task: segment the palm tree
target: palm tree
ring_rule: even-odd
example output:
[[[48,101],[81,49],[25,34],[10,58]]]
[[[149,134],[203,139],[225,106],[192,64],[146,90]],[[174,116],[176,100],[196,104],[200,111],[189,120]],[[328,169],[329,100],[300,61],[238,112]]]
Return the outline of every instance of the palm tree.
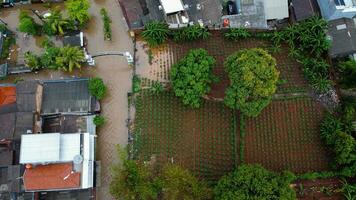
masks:
[[[72,72],[74,68],[82,69],[81,68],[81,64],[84,60],[85,59],[83,50],[82,50],[78,47],[73,47],[67,46],[62,48],[61,47],[59,55],[56,59],[56,63],[62,70]]]
[[[58,9],[55,9],[51,11],[51,15],[50,16],[46,18],[46,23],[50,24],[52,30],[55,34],[64,35],[64,28],[69,25],[69,22],[67,20],[63,19],[62,15]]]

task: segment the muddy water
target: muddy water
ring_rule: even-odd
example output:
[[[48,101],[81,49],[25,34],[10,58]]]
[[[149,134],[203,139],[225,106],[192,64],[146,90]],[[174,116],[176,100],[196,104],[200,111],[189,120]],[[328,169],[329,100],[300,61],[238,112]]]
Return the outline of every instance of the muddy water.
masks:
[[[98,144],[97,157],[102,162],[101,181],[101,186],[97,192],[97,200],[108,200],[112,199],[109,193],[109,185],[111,180],[110,167],[112,164],[118,162],[118,158],[116,154],[116,145],[119,144],[123,145],[127,144],[127,130],[125,121],[127,118],[127,93],[131,87],[131,81],[132,71],[123,57],[114,57],[100,57],[96,59],[97,67],[83,67],[82,71],[77,70],[72,73],[67,73],[48,70],[44,70],[37,74],[25,74],[18,76],[10,76],[4,81],[0,81],[0,83],[6,82],[11,83],[17,78],[21,78],[25,80],[44,79],[57,79],[73,77],[85,77],[98,76],[102,78],[108,87],[108,94],[102,103],[102,113],[106,119],[106,124],[98,130]],[[92,54],[105,51],[129,51],[133,55],[133,46],[132,41],[127,32],[127,28],[120,8],[116,0],[91,0],[91,6],[90,11],[92,18],[87,30],[84,32],[88,45],[88,51]],[[102,7],[106,8],[112,20],[112,41],[104,41],[103,36],[103,25],[99,11]],[[18,19],[19,8],[5,10],[7,11],[0,13],[0,18],[7,22],[11,30],[16,30]],[[41,39],[28,38],[28,39],[20,39],[21,33],[17,35],[19,46],[26,47],[34,51],[42,51],[39,47]],[[41,11],[46,9],[37,4],[32,6]],[[23,8],[30,8],[27,5]]]

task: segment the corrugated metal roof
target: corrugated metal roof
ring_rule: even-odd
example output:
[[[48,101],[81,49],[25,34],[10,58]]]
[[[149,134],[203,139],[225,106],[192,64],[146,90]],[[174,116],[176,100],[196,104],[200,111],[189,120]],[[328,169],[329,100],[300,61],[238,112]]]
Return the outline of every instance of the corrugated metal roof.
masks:
[[[63,162],[73,161],[74,156],[79,155],[80,155],[80,143],[81,145],[80,138],[80,134],[61,134],[60,137],[60,161]]]

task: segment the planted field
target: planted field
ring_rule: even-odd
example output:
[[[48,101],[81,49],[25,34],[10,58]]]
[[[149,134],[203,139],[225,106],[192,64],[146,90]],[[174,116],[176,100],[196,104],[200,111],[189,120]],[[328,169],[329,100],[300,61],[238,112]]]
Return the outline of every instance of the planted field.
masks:
[[[169,81],[169,71],[172,65],[188,53],[189,50],[196,48],[203,48],[207,50],[209,54],[216,59],[216,64],[213,72],[218,76],[220,81],[212,85],[212,89],[210,96],[218,98],[223,98],[225,93],[225,89],[229,84],[229,80],[224,69],[224,61],[229,55],[237,51],[248,48],[254,48],[258,47],[263,48],[269,48],[269,43],[262,40],[252,38],[234,42],[226,40],[220,31],[211,31],[212,35],[206,40],[201,40],[197,41],[176,43],[171,41],[168,44],[154,50],[154,56],[153,63],[150,67],[149,73],[151,74],[146,76],[153,78],[151,79]],[[307,83],[303,76],[300,64],[293,59],[288,57],[289,49],[287,45],[283,45],[278,53],[271,54],[277,61],[277,69],[281,72],[280,79],[284,81],[279,87],[277,93],[301,92],[307,90]]]
[[[165,92],[158,95],[154,95],[144,90],[137,98],[136,107],[134,154],[134,158],[147,160],[154,159],[158,161],[177,163],[195,172],[198,176],[203,177],[208,180],[216,180],[226,173],[231,171],[235,164],[236,155],[235,142],[235,130],[233,124],[233,113],[221,103],[205,101],[200,109],[193,109],[182,104],[181,101],[170,92]]]
[[[308,98],[297,98],[299,99],[281,100],[275,100],[256,118],[249,118],[246,120],[245,153],[245,163],[259,163],[268,169],[277,171],[286,170],[290,170],[296,173],[302,173],[310,171],[321,171],[329,169],[328,165],[330,160],[326,148],[319,135],[319,127],[324,115],[324,109],[320,104]]]

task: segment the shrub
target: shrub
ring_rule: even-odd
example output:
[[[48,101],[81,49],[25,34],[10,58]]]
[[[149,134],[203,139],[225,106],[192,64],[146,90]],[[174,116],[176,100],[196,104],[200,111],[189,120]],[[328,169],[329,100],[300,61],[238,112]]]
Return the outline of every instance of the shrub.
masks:
[[[174,32],[173,36],[173,40],[176,42],[185,41],[192,41],[200,39],[206,39],[211,35],[207,29],[202,27],[199,25],[192,25],[194,26],[189,26],[181,28]]]
[[[32,70],[36,71],[42,68],[41,62],[40,61],[40,57],[37,56],[30,52],[26,52],[25,55],[25,65],[31,69]]]
[[[100,13],[102,16],[102,17],[104,24],[104,39],[106,40],[110,40],[112,39],[111,26],[112,21],[111,21],[110,17],[109,17],[106,9],[105,8],[101,8]]]
[[[105,122],[105,118],[103,116],[97,115],[96,115],[93,120],[93,123],[98,127],[102,126]]]
[[[162,84],[158,81],[155,81],[152,85],[150,89],[150,90],[153,94],[157,94],[162,93],[164,89]]]
[[[356,87],[356,61],[354,60],[349,60],[347,61],[341,62],[338,66],[339,71],[341,72],[340,75],[340,83],[342,87],[347,89],[350,88]]]
[[[296,199],[295,191],[291,188],[289,186],[290,183],[295,180],[295,176],[289,172],[284,172],[283,174],[279,174],[271,172],[258,165],[241,165],[236,170],[220,179],[214,189],[215,199],[218,200],[227,200],[236,199],[240,200],[261,199],[277,199],[292,200]]]
[[[40,25],[36,24],[33,18],[29,16],[26,12],[21,11],[19,16],[20,22],[18,27],[19,31],[30,34],[31,35],[39,35],[40,33]]]
[[[68,0],[65,2],[65,6],[68,11],[69,17],[71,21],[72,21],[80,27],[84,27],[89,20],[90,20],[90,16],[89,12],[90,4],[89,0]]]
[[[226,90],[225,103],[229,108],[238,109],[246,116],[255,117],[271,102],[272,96],[275,92],[277,88],[277,82],[279,77],[279,73],[276,68],[276,62],[274,58],[265,51],[261,49],[256,48],[254,49],[247,49],[236,52],[228,57],[225,62],[225,69],[229,76],[230,82],[230,87]]]
[[[145,26],[143,32],[142,31],[141,35],[146,42],[147,42],[149,46],[156,46],[161,44],[165,42],[168,37],[170,33],[170,29],[169,31],[168,26],[166,23],[163,22],[153,21],[152,22],[145,24]]]
[[[207,51],[203,49],[196,49],[188,51],[188,54],[172,67],[171,72],[172,85],[175,95],[182,98],[183,104],[193,106],[191,107],[198,108],[201,103],[201,97],[206,94],[210,91],[210,85],[214,78],[212,71],[215,63],[215,59],[208,55]]]
[[[4,59],[8,58],[8,57],[10,53],[10,49],[12,45],[16,44],[16,42],[15,38],[11,35],[6,35],[8,36],[4,38],[2,46],[2,51],[0,57],[0,59]]]
[[[224,32],[224,37],[229,40],[238,41],[236,40],[245,39],[251,37],[251,34],[247,29],[243,28],[230,28],[232,29],[228,29],[225,34]]]
[[[300,61],[303,65],[303,71],[306,78],[311,84],[315,90],[322,93],[328,91],[331,87],[331,82],[328,78],[329,74],[329,65],[323,60],[319,58],[311,58],[305,57],[307,58],[301,58],[301,61]]]
[[[90,78],[89,81],[89,90],[91,95],[96,97],[99,101],[100,100],[105,96],[107,89],[107,88],[102,79],[97,77],[95,78]]]
[[[56,62],[56,58],[59,56],[60,52],[60,48],[52,46],[51,46],[47,44],[46,48],[45,46],[45,51],[40,58],[41,65],[46,68],[51,69],[58,69],[59,67]]]
[[[61,47],[59,53],[56,58],[56,64],[58,67],[58,68],[64,70],[62,71],[67,71],[72,72],[74,68],[76,68],[81,69],[81,65],[85,58],[84,55],[84,51],[78,47],[74,46],[75,47],[70,46],[66,46],[62,48]]]
[[[133,76],[133,81],[132,85],[133,89],[132,88],[133,92],[133,93],[137,93],[141,91],[141,79],[136,75]]]

